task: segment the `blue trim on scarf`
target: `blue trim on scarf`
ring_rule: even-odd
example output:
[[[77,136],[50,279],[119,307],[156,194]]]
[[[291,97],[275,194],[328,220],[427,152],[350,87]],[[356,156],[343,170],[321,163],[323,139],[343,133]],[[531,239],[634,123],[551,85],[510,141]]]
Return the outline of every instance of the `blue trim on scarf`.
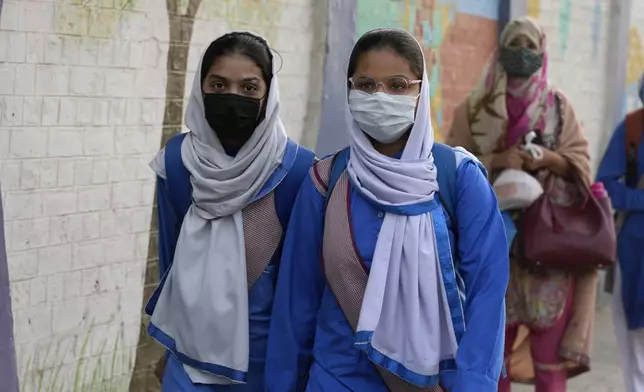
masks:
[[[214,375],[224,377],[236,383],[245,383],[247,374],[246,372],[241,371],[218,365],[211,363],[201,362],[193,359],[178,351],[175,340],[165,333],[151,322],[150,322],[147,333],[165,347],[182,363],[196,369],[210,373]]]
[[[461,341],[466,329],[463,305],[459,289],[456,271],[453,260],[449,236],[449,232],[442,206],[435,198],[429,201],[407,206],[397,206],[398,215],[418,215],[424,213],[430,213],[432,218],[436,241],[436,247],[441,275],[457,344]],[[354,343],[355,347],[365,352],[371,361],[397,375],[410,383],[421,386],[438,386],[439,375],[421,375],[408,369],[398,362],[377,351],[372,345],[373,331],[359,331],[354,336]],[[452,370],[456,369],[455,359],[449,359],[439,362],[439,372]],[[390,212],[383,206],[377,203],[378,207]]]
[[[436,198],[428,201],[413,204],[397,206],[389,205],[385,205],[373,200],[361,190],[360,186],[356,186],[349,175],[349,180],[351,185],[363,198],[366,201],[373,206],[382,211],[398,215],[413,216],[421,215],[429,212],[437,206]]]
[[[400,363],[386,356],[374,348],[371,343],[374,331],[362,331],[355,334],[355,347],[365,352],[370,361],[409,382],[417,386],[423,387],[438,386],[440,381],[440,373],[447,371],[452,371],[456,369],[456,364],[455,359],[450,359],[444,360],[439,363],[439,373],[434,375],[423,375],[410,370]]]
[[[449,230],[446,223],[446,217],[444,216],[442,208],[436,208],[431,211],[435,235],[441,273],[451,317],[457,344],[461,341],[466,329],[465,322],[464,312],[459,289],[456,270],[454,265],[449,237]]]

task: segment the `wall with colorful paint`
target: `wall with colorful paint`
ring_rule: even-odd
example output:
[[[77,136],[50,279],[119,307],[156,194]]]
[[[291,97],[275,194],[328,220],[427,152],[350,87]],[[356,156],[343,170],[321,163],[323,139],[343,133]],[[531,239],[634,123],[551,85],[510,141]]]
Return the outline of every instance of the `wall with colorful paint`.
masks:
[[[400,27],[412,32],[423,45],[431,87],[431,106],[437,138],[440,140],[449,129],[455,108],[465,97],[475,85],[494,51],[497,43],[497,19],[499,7],[499,0],[406,0],[402,1],[384,0],[357,0],[355,12],[355,35],[356,39],[366,31],[379,27]]]
[[[148,295],[156,280],[156,240],[153,216],[154,177],[147,164],[166,138],[180,131],[184,103],[202,50],[213,38],[230,29],[248,29],[264,34],[285,61],[279,73],[283,120],[291,137],[299,139],[305,126],[309,95],[321,99],[308,91],[321,78],[310,70],[321,70],[320,43],[314,43],[313,32],[319,32],[312,14],[321,1],[304,0],[51,0],[4,0],[0,23],[0,179],[5,210],[5,228],[21,391],[81,391],[81,386],[91,384],[94,391],[155,390],[149,368],[158,357],[140,327],[144,284]],[[130,377],[136,361],[137,377]]]
[[[571,101],[577,116],[583,126],[590,143],[591,156],[593,167],[597,166],[603,152],[603,146],[609,126],[607,119],[611,109],[611,103],[609,93],[610,70],[608,69],[609,47],[609,38],[610,0],[573,1],[569,0],[527,0],[527,10],[529,15],[537,18],[545,29],[548,43],[547,48],[550,62],[549,77],[551,83],[565,93]]]
[[[345,0],[330,16],[333,20],[342,18],[340,14],[350,12],[354,17],[349,27],[337,25],[336,29],[346,29],[345,35],[352,34],[354,41],[336,39],[332,44],[342,49],[330,48],[327,64],[337,72],[346,68],[346,56],[356,38],[369,29],[386,26],[400,27],[412,32],[423,43],[431,86],[431,108],[438,141],[442,138],[450,126],[454,108],[476,84],[497,45],[499,14],[503,15],[502,9],[510,7],[510,14],[515,14],[519,8],[538,20],[546,30],[549,61],[549,78],[552,84],[569,97],[589,140],[593,169],[597,166],[604,148],[604,144],[614,125],[615,100],[614,93],[623,89],[615,87],[616,80],[622,83],[620,75],[616,75],[614,66],[624,67],[623,63],[615,64],[615,40],[620,39],[616,33],[615,23],[622,23],[622,19],[615,21],[615,8],[623,7],[624,2],[605,0],[574,1],[570,0],[514,0],[510,1],[448,0]],[[644,2],[632,1],[632,10],[624,10],[632,18],[626,94],[628,107],[635,105],[635,81],[644,66],[642,43],[644,8]],[[322,132],[333,133],[332,142],[320,135],[318,152],[328,153],[348,142],[344,136],[334,131],[339,125],[326,114],[322,122]],[[333,102],[343,98],[334,86],[340,84],[342,76],[326,75],[325,92],[331,92],[327,97],[327,107],[323,113],[333,113],[339,109]]]
[[[627,63],[625,103],[624,113],[642,106],[642,103],[639,97],[637,89],[639,80],[644,72],[644,1],[634,0],[632,5],[633,9],[631,16],[629,32],[629,39]]]
[[[321,107],[341,102],[348,52],[357,38],[371,28],[387,26],[403,27],[414,34],[424,47],[431,86],[431,109],[439,141],[450,127],[454,109],[475,85],[497,46],[500,0],[51,0],[5,0],[0,22],[0,178],[5,206],[5,224],[19,366],[24,391],[63,385],[62,390],[75,392],[77,383],[128,383],[131,391],[153,390],[155,381],[149,370],[160,352],[141,330],[141,305],[156,283],[156,239],[152,207],[154,183],[147,163],[165,139],[181,131],[185,103],[202,50],[215,37],[231,29],[249,29],[265,35],[279,54],[282,118],[291,137],[313,146],[320,120],[339,148],[345,136],[332,109],[321,119]],[[551,67],[550,80],[570,97],[590,139],[595,164],[600,143],[610,130],[606,125],[608,108],[609,0],[526,0],[529,14],[539,19],[547,31]],[[633,83],[644,68],[644,3],[633,0],[626,107],[635,106]]]

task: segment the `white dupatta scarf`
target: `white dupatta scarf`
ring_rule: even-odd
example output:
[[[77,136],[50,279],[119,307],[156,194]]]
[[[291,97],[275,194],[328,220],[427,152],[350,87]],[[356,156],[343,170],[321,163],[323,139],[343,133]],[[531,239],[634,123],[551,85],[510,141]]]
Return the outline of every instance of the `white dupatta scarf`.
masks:
[[[389,369],[401,365],[405,368],[395,373],[408,381],[419,384],[436,382],[441,362],[455,359],[457,343],[440,267],[432,214],[428,212],[417,215],[399,215],[387,212],[377,240],[356,334],[356,346],[365,351],[374,362]],[[430,117],[430,96],[427,75],[423,72],[421,91],[414,125],[400,159],[391,158],[378,153],[353,119],[347,102],[345,112],[350,134],[350,155],[348,170],[352,186],[356,187],[362,195],[383,206],[411,206],[432,201],[438,189],[437,173],[432,154],[434,135]]]
[[[251,203],[282,160],[287,142],[287,136],[279,115],[279,89],[275,66],[273,61],[273,75],[266,104],[266,116],[234,158],[227,155],[217,137],[206,121],[201,82],[201,72],[196,73],[185,116],[186,125],[191,131],[184,139],[181,150],[183,163],[190,173],[193,201],[183,221],[175,252],[173,263],[151,319],[152,324],[173,340],[179,353],[200,364],[199,368],[183,365],[193,382],[209,384],[227,384],[244,382],[230,374],[245,375],[249,362],[249,324],[247,279],[242,209]],[[158,176],[165,177],[163,149],[151,165]]]

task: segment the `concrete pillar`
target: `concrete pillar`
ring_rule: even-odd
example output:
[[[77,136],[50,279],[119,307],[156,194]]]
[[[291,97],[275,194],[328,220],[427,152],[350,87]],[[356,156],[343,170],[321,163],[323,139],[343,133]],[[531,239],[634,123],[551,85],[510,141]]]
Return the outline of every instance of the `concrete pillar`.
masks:
[[[604,117],[604,126],[606,131],[602,133],[602,141],[598,146],[597,150],[590,153],[602,158],[615,127],[624,119],[626,79],[628,56],[630,13],[632,9],[632,0],[615,0],[610,3],[610,14],[608,33],[610,43],[607,53],[608,59],[606,64],[607,84],[605,90],[609,96],[608,103]],[[607,273],[601,271],[600,276],[597,302],[599,307],[610,306],[610,295],[604,291],[604,285]]]
[[[328,0],[328,14],[326,57],[324,71],[324,93],[322,107],[322,116],[315,151],[318,157],[322,157],[348,145],[349,141],[343,117],[338,114],[343,112],[344,101],[347,99],[345,86],[346,82],[346,68],[349,56],[355,41],[355,23],[354,19],[356,0]]]
[[[610,104],[607,108],[606,119],[606,127],[612,131],[624,117],[626,78],[628,54],[630,19],[630,14],[633,4],[632,0],[616,0],[610,2],[610,16],[608,33],[609,35],[608,60],[606,66],[606,71],[608,75],[606,82],[608,85],[606,90],[610,96]],[[608,141],[613,132],[605,132],[605,140]],[[599,153],[603,154],[604,146]]]
[[[527,14],[527,5],[526,0],[499,0],[499,7],[498,30],[499,36],[500,36],[504,28],[509,21],[513,19]]]

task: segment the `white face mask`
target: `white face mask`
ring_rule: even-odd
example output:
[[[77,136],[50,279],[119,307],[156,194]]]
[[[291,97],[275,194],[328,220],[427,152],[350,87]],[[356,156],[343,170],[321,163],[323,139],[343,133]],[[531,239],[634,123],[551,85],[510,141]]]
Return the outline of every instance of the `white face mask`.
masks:
[[[409,128],[414,123],[416,103],[416,97],[407,95],[389,95],[385,93],[378,92],[374,94],[369,94],[359,90],[351,90],[349,94],[349,109],[354,119],[362,130],[374,139],[382,143],[390,143],[399,139]]]

